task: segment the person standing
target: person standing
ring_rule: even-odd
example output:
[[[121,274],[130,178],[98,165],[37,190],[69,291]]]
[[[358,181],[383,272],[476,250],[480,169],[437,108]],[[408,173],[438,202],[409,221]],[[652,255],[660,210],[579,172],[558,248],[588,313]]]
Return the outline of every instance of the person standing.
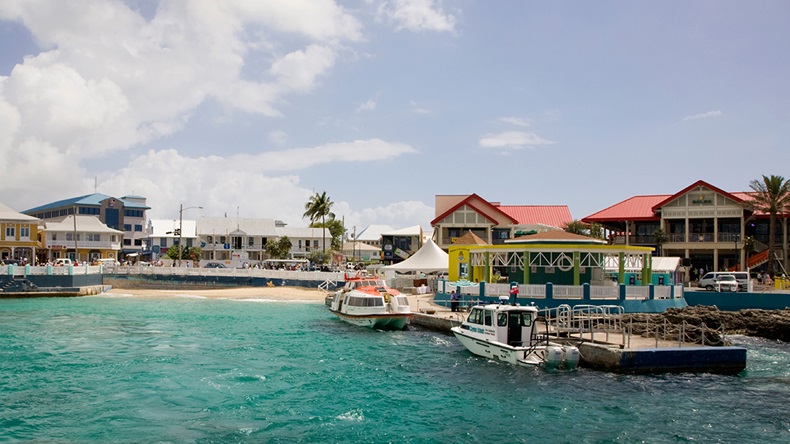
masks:
[[[457,312],[459,307],[459,304],[458,295],[455,289],[451,293],[451,298],[450,296],[451,302],[451,311],[453,312]]]

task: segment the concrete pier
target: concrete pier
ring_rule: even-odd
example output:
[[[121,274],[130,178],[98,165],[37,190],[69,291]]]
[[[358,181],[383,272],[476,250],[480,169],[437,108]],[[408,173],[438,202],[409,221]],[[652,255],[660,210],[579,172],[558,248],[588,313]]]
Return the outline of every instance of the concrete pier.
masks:
[[[700,373],[737,374],[746,368],[746,349],[741,347],[726,347],[703,346],[688,343],[680,344],[676,341],[659,340],[637,336],[626,337],[618,333],[592,333],[587,332],[582,336],[572,334],[551,339],[552,342],[571,344],[579,348],[581,365],[587,368],[616,373],[631,373],[636,374],[693,372]],[[446,308],[427,304],[422,300],[414,300],[411,304],[416,311],[411,321],[412,325],[452,335],[450,329],[463,321],[464,312],[453,312]]]

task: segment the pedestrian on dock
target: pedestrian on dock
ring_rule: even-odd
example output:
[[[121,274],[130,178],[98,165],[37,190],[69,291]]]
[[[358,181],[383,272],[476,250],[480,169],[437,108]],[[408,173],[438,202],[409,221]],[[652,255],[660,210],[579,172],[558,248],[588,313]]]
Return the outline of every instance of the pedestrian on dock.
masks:
[[[459,307],[459,298],[457,293],[454,289],[451,293],[451,298],[450,296],[451,304],[451,311],[453,312],[457,312]]]

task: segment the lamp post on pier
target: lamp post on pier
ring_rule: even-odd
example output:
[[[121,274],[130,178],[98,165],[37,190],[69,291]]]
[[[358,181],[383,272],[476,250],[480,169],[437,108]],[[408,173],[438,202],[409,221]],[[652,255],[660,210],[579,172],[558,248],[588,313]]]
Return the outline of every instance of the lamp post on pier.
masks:
[[[203,209],[203,206],[195,206],[184,208],[182,203],[180,204],[179,215],[179,219],[178,240],[179,238],[178,247],[178,267],[181,268],[181,262],[183,249],[182,244],[183,215],[183,210],[196,209]]]

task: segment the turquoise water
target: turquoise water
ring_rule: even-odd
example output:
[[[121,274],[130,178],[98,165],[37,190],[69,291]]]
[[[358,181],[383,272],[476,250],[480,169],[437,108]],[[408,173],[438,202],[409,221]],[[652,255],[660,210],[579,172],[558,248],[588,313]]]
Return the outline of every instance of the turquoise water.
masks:
[[[0,300],[0,442],[178,442],[219,443],[230,442],[477,443],[722,442],[790,442],[790,346],[751,338],[737,338],[737,343],[748,348],[748,370],[737,376],[694,374],[643,376],[617,375],[582,369],[571,373],[549,372],[492,362],[470,355],[451,337],[429,331],[381,332],[350,326],[336,319],[322,304],[218,300],[191,298],[159,299],[102,296],[86,298]]]

